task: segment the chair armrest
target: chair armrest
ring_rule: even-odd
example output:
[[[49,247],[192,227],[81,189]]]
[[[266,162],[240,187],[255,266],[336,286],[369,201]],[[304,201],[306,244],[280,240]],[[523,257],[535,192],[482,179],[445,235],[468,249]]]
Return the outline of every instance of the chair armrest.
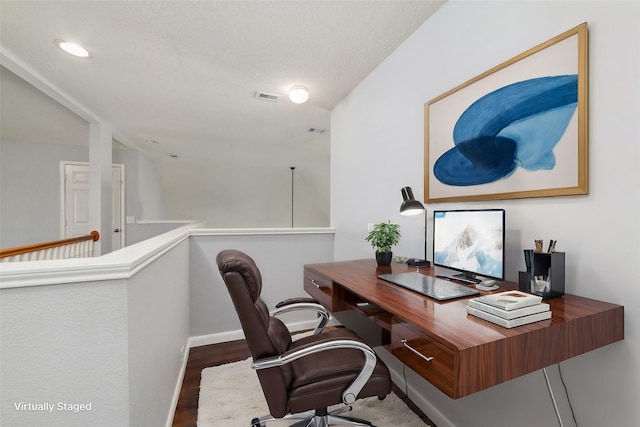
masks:
[[[317,301],[312,298],[304,297],[299,297],[297,298],[293,298],[287,299],[276,304],[274,308],[280,308],[285,306],[288,305],[299,303],[317,303]]]
[[[330,312],[321,305],[310,299],[305,298],[301,299],[293,299],[285,301],[276,305],[277,309],[270,313],[273,317],[283,313],[301,310],[309,310],[316,311],[320,318],[321,318],[319,323],[314,330],[314,335],[321,333],[328,322],[330,318]],[[296,302],[299,300],[308,300],[312,302]]]
[[[356,378],[347,388],[342,395],[343,402],[348,405],[354,402],[373,372],[376,365],[376,356],[374,351],[366,344],[360,341],[344,339],[326,339],[292,350],[285,352],[278,356],[257,360],[252,364],[252,368],[256,370],[264,369],[281,366],[308,355],[328,350],[346,348],[361,350],[365,358],[364,366]]]

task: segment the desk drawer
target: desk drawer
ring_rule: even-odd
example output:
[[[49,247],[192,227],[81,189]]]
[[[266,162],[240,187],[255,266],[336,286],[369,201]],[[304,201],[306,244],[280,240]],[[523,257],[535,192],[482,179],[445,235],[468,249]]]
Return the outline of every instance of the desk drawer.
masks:
[[[450,397],[455,398],[454,363],[454,355],[452,351],[406,323],[393,323],[391,334],[391,351],[397,358]]]
[[[304,274],[304,290],[313,298],[330,311],[333,310],[332,303],[333,287],[333,283],[331,280],[305,269]]]

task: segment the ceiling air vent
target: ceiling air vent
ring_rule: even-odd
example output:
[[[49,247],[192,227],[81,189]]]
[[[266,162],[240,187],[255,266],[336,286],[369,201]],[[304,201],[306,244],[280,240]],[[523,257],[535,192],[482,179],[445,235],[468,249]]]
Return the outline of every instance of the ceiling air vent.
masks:
[[[258,99],[273,102],[277,102],[280,96],[281,95],[267,93],[265,92],[257,91],[255,94],[255,98]]]

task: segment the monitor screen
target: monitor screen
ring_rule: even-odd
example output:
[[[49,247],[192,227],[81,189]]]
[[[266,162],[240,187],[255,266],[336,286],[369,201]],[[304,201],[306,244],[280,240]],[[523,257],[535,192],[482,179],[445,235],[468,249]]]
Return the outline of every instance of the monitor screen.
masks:
[[[504,280],[504,257],[505,213],[504,209],[484,209],[482,210],[460,210],[434,211],[433,234],[433,243],[434,265],[462,272],[457,277],[475,278],[476,275]]]

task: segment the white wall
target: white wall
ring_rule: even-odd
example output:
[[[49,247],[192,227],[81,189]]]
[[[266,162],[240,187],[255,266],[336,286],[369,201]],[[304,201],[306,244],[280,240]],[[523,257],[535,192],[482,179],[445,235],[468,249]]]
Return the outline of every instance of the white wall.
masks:
[[[0,387],[1,402],[0,413],[1,424],[8,426],[64,426],[111,425],[128,426],[129,412],[127,352],[126,286],[123,281],[102,281],[7,289],[1,289],[0,308],[1,323],[0,334],[0,353],[2,380]],[[22,402],[35,405],[47,402],[55,406],[53,411],[17,410],[15,405]],[[58,409],[58,404],[91,404],[90,410],[76,413]]]
[[[170,218],[168,213],[163,195],[163,190],[161,184],[161,180],[155,162],[143,153],[138,151],[137,153],[138,191],[138,205],[131,211],[138,212],[138,219],[149,220],[165,220]]]
[[[198,221],[162,220],[156,220],[146,221],[138,221],[134,224],[128,224],[126,237],[127,245],[131,245],[180,227],[190,223],[195,223]]]
[[[239,153],[233,161],[226,160],[216,162],[200,159],[157,159],[158,167],[162,175],[162,185],[165,192],[169,214],[172,218],[203,220],[208,228],[276,228],[291,227],[291,166],[295,166],[294,177],[294,227],[325,227],[329,225],[329,187],[328,170],[329,154],[328,141],[324,144],[320,141],[301,141],[301,148],[293,147],[290,151],[296,155],[291,159],[291,153],[281,152],[282,158],[278,163],[266,163],[263,158],[251,160],[256,154]],[[166,164],[170,161],[186,163],[193,163],[188,167],[174,168]]]
[[[262,298],[271,309],[280,301],[294,297],[308,297],[303,288],[303,266],[310,263],[331,262],[333,258],[333,230],[328,229],[290,230],[211,230],[192,230],[191,243],[191,287],[190,292],[191,306],[190,335],[199,344],[243,338],[240,323],[217,266],[216,259],[218,252],[225,249],[235,249],[243,251],[253,258],[260,269],[263,280],[263,291]],[[282,318],[286,323],[314,320],[316,314],[305,314],[291,313]],[[218,336],[228,337],[223,339]]]
[[[168,411],[172,407],[177,374],[181,371],[187,352],[186,346],[189,335],[189,239],[182,241],[159,259],[128,280],[127,289],[128,351],[130,412],[129,426],[160,426],[166,423]]]
[[[331,174],[331,226],[336,228],[335,253],[336,260],[372,256],[372,250],[364,240],[368,223],[390,220],[400,223],[403,237],[395,250],[397,255],[420,256],[423,252],[423,217],[399,217],[400,188],[409,184],[417,196],[423,193],[423,103],[495,66],[583,22],[589,22],[590,63],[589,106],[590,195],[581,196],[431,205],[427,209],[501,207],[507,210],[507,279],[516,280],[518,270],[523,269],[522,249],[532,247],[533,238],[558,239],[558,249],[567,253],[567,292],[626,305],[626,340],[560,364],[579,426],[634,425],[640,417],[636,398],[640,394],[639,337],[640,315],[634,310],[640,301],[640,290],[635,283],[640,235],[640,153],[638,124],[640,117],[640,2],[525,1],[449,1],[332,111]],[[541,371],[462,399],[451,400],[420,379],[408,376],[417,393],[411,399],[420,403],[439,426],[540,426],[557,424]],[[549,371],[565,425],[573,425],[555,365]]]

